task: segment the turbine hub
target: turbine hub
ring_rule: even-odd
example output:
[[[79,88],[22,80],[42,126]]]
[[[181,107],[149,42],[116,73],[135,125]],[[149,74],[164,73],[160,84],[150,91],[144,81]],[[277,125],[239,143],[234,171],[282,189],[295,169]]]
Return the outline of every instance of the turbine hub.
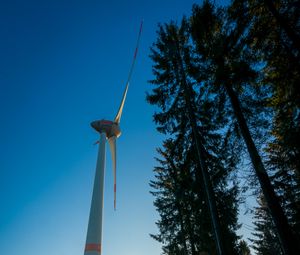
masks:
[[[116,123],[112,121],[106,120],[99,120],[91,122],[91,125],[94,129],[100,133],[106,132],[106,137],[109,138],[112,136],[114,136],[118,137],[121,135],[121,131],[119,125]]]

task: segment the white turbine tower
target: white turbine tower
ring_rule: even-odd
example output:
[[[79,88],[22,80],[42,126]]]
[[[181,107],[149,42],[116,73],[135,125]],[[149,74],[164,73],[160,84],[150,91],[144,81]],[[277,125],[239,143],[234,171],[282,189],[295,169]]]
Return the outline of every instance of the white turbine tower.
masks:
[[[126,85],[121,103],[118,111],[114,121],[104,120],[100,120],[94,121],[90,124],[94,129],[100,133],[98,156],[97,160],[92,199],[87,233],[84,255],[101,255],[102,239],[102,229],[103,207],[104,186],[105,164],[105,150],[106,140],[108,140],[112,156],[113,169],[114,183],[114,209],[116,209],[116,139],[121,135],[120,126],[120,122],[125,101],[129,85],[130,80],[134,66],[137,54],[142,28],[143,22],[141,22],[138,38],[133,60]]]

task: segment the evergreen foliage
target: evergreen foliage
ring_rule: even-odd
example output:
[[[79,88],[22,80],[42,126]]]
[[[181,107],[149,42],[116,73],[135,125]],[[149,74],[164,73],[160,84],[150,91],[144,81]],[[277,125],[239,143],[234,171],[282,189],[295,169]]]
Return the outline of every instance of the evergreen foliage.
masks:
[[[247,243],[243,240],[242,239],[239,243],[239,250],[238,254],[241,255],[250,255],[251,253],[250,249]]]
[[[280,246],[275,227],[270,214],[264,200],[262,196],[259,197],[258,202],[259,207],[255,207],[254,221],[255,229],[254,227],[255,232],[252,234],[255,238],[251,240],[253,244],[252,246],[258,255],[282,255],[283,253]]]
[[[162,224],[165,215],[170,216],[164,212],[165,208],[161,201],[169,202],[161,198],[156,198],[155,205],[161,214],[162,221],[158,222],[161,234],[153,237],[163,243],[169,238],[161,233],[167,233],[177,240],[176,233],[181,236],[180,232],[191,233],[185,239],[188,244],[176,245],[172,242],[164,247],[165,254],[173,254],[175,247],[179,248],[176,252],[181,252],[181,247],[190,247],[190,253],[184,254],[196,254],[200,251],[208,251],[216,254],[212,229],[202,177],[199,173],[200,166],[197,162],[197,158],[191,120],[189,114],[188,99],[191,104],[197,125],[197,131],[201,136],[201,147],[205,148],[204,159],[209,171],[210,178],[213,184],[214,195],[218,210],[218,216],[221,222],[221,232],[224,239],[224,248],[227,254],[236,254],[238,237],[235,232],[239,226],[237,225],[238,190],[235,182],[228,183],[232,173],[236,166],[237,158],[233,155],[228,153],[230,141],[220,135],[220,130],[226,120],[220,115],[216,116],[213,111],[214,99],[208,97],[204,92],[195,89],[196,81],[190,74],[196,69],[191,46],[189,44],[189,27],[187,22],[184,18],[180,26],[173,23],[160,26],[157,41],[153,48],[151,57],[155,63],[153,69],[156,79],[151,82],[157,87],[147,97],[149,102],[160,106],[161,112],[155,113],[154,119],[158,125],[158,129],[161,133],[172,135],[175,139],[164,144],[166,151],[159,150],[160,154],[172,165],[163,169],[158,167],[154,170],[159,174],[156,178],[160,180],[174,176],[171,182],[179,182],[178,176],[174,173],[182,171],[186,173],[186,178],[190,178],[185,183],[190,185],[182,185],[180,194],[188,193],[190,197],[185,199],[185,203],[178,202],[175,197],[174,205],[178,204],[176,217],[188,210],[188,219],[193,221],[186,224],[192,227],[186,232],[182,226],[179,232],[174,230],[165,232],[165,227],[170,228],[171,224]],[[151,182],[152,188],[159,189],[163,191],[160,195],[170,197],[165,192],[164,179],[163,183]],[[176,228],[181,225],[178,220],[174,219],[177,224],[172,227]],[[159,160],[160,165],[166,166],[166,162]],[[201,104],[201,112],[195,107]],[[189,98],[187,99],[186,93],[189,88]],[[185,75],[180,71],[183,66]],[[184,206],[179,211],[179,205]],[[171,143],[174,149],[169,148]],[[180,58],[177,57],[180,51]],[[170,170],[174,174],[169,174]],[[173,196],[177,192],[173,191]],[[152,193],[157,197],[157,193]],[[162,174],[162,170],[166,173]]]
[[[288,0],[280,1],[234,0],[227,8],[217,7],[209,1],[193,6],[191,17],[182,19],[181,23],[171,22],[158,26],[157,40],[151,49],[154,79],[150,81],[153,86],[152,92],[147,94],[147,100],[150,104],[158,106],[159,111],[154,114],[154,120],[157,125],[157,130],[168,137],[158,151],[160,156],[157,160],[159,165],[155,169],[155,179],[150,183],[155,200],[154,204],[162,218],[157,222],[159,233],[151,236],[163,244],[163,254],[198,254],[203,251],[212,254],[251,254],[247,244],[235,233],[240,226],[237,221],[240,198],[236,173],[246,167],[240,162],[247,151],[260,186],[254,187],[262,192],[255,213],[254,249],[260,254],[297,254],[299,246],[296,240],[300,238],[300,142],[300,91],[299,86],[300,82],[299,21],[299,9],[295,1]],[[221,253],[217,248],[218,230],[222,249]],[[212,210],[211,203],[217,211]],[[206,174],[209,181],[204,180]]]

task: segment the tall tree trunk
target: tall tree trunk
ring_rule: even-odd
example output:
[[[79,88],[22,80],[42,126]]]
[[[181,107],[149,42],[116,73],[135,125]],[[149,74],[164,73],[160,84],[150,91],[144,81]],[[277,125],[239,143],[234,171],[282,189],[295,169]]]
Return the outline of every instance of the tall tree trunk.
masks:
[[[285,32],[291,41],[293,45],[294,48],[298,50],[298,54],[300,54],[300,39],[298,35],[296,33],[291,27],[288,23],[286,19],[280,15],[280,14],[276,8],[272,0],[264,0],[264,2],[267,7],[274,17],[281,28],[284,29]]]
[[[245,142],[254,168],[262,189],[264,195],[269,209],[277,229],[279,239],[283,250],[286,255],[292,255],[300,254],[298,245],[289,225],[286,217],[281,207],[278,199],[272,186],[268,175],[261,158],[251,136],[250,132],[243,114],[241,108],[240,103],[237,96],[234,91],[231,85],[225,83],[225,87],[228,94],[236,117],[239,124],[239,127]]]
[[[205,159],[205,150],[203,146],[199,141],[201,140],[197,128],[196,123],[196,119],[193,111],[192,110],[190,99],[189,92],[185,91],[187,104],[189,113],[189,119],[191,124],[198,161],[200,171],[203,182],[204,190],[205,188],[206,197],[212,222],[213,230],[214,235],[216,244],[217,251],[219,255],[226,255],[224,248],[223,240],[221,232],[219,215],[218,215],[217,211],[215,195],[213,189],[210,177],[208,172],[208,168]],[[200,179],[201,178],[197,177],[200,186],[201,184]],[[187,85],[185,90],[188,90]],[[196,173],[199,173],[198,169]]]
[[[210,177],[208,172],[208,168],[205,159],[205,150],[204,146],[200,142],[201,135],[199,134],[196,122],[196,118],[195,114],[193,110],[193,104],[191,101],[191,89],[187,83],[183,65],[183,61],[178,43],[178,41],[175,41],[177,52],[176,52],[179,64],[178,68],[180,73],[180,81],[183,88],[185,100],[187,105],[188,114],[188,118],[190,122],[195,145],[196,149],[196,153],[201,176],[203,181],[203,184],[205,190],[207,203],[211,218],[216,246],[217,254],[220,255],[225,255],[226,253],[223,242],[220,225],[220,220],[217,212],[216,201]],[[202,185],[200,182],[199,185]]]

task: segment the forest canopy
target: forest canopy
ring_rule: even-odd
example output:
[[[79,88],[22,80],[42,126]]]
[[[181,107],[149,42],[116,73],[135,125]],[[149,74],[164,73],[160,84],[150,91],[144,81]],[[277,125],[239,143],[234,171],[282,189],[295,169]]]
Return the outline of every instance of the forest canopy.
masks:
[[[257,254],[300,254],[300,91],[299,87],[300,81],[300,7],[297,1],[279,1],[235,0],[225,7],[220,7],[210,0],[192,6],[191,15],[178,20],[158,25],[157,38],[150,50],[153,77],[150,81],[151,89],[147,94],[147,101],[158,109],[153,116],[158,131],[166,137],[158,151],[157,165],[154,169],[155,177],[150,183],[155,205],[160,217],[157,222],[158,234],[150,234],[153,238],[162,244],[162,254],[192,254],[250,254],[249,243]],[[253,208],[253,239],[245,241],[237,232],[241,225],[238,221],[239,208],[244,203],[243,192],[248,188],[253,190],[257,200],[257,207]],[[248,179],[247,187],[241,186],[241,175]]]

